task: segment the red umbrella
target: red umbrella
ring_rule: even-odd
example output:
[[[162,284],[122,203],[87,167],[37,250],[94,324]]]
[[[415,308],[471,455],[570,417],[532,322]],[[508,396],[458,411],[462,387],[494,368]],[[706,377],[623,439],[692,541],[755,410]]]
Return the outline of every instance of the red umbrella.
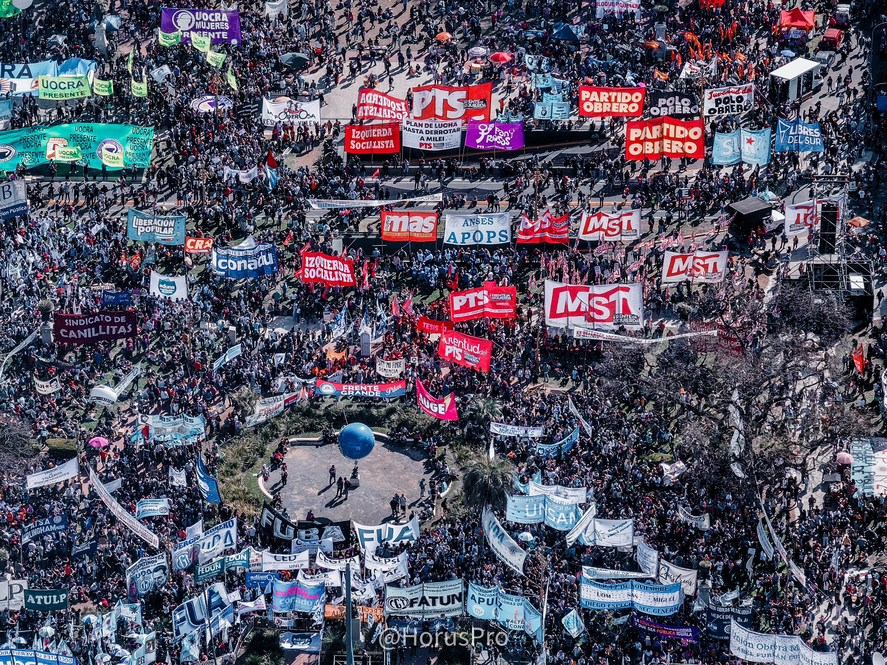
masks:
[[[438,33],[436,37],[437,40],[443,42],[448,41],[452,38],[452,34],[448,32],[444,31],[445,32]]]
[[[489,60],[495,63],[500,64],[506,63],[512,61],[513,57],[509,54],[504,52],[497,52],[489,56]]]

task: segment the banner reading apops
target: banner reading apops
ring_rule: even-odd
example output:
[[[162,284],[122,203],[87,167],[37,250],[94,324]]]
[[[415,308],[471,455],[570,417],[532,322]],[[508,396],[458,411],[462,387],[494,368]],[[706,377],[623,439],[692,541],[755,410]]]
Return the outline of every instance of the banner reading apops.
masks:
[[[481,150],[516,150],[524,147],[524,141],[523,122],[508,123],[498,122],[482,122],[470,121],[467,128],[465,142],[466,147]]]
[[[448,244],[468,246],[475,245],[491,245],[506,244],[511,241],[510,213],[494,213],[486,215],[447,214],[444,238],[444,244]]]
[[[55,153],[53,147],[81,147],[83,158],[90,168],[100,169],[104,166],[109,169],[121,168],[125,166],[150,167],[154,138],[154,128],[115,124],[80,123],[59,125],[51,127],[38,127],[0,132],[0,170],[10,171],[22,164],[26,168],[34,167],[49,163]]]
[[[445,331],[441,336],[438,347],[438,354],[442,359],[452,361],[465,367],[483,372],[489,372],[492,352],[492,341],[479,338],[452,331]]]
[[[54,313],[54,333],[56,341],[60,343],[77,344],[92,344],[105,341],[110,341],[135,336],[137,329],[136,311],[129,310],[125,311],[108,311],[82,315]]]
[[[406,381],[381,384],[343,384],[320,380],[316,384],[316,391],[319,396],[354,397],[367,397],[385,399],[404,396],[406,392]]]
[[[56,100],[65,100],[83,98],[91,96],[92,92],[89,82],[88,77],[84,75],[78,76],[41,76],[38,77],[39,95],[41,99]]]
[[[183,215],[155,215],[130,208],[128,213],[127,230],[127,239],[142,242],[157,242],[164,245],[181,245],[185,243],[186,224],[187,218]]]
[[[461,120],[465,122],[472,120],[486,122],[490,121],[492,83],[485,83],[480,85],[459,87],[454,87],[438,85],[420,86],[413,88],[413,118],[420,120]]]
[[[226,11],[195,9],[185,9],[163,8],[161,12],[161,19],[160,30],[166,33],[181,32],[181,39],[183,43],[190,43],[192,33],[209,38],[213,44],[225,43],[237,45],[241,43],[241,32],[239,11]]]
[[[347,154],[383,154],[396,153],[400,151],[400,126],[396,122],[387,124],[364,126],[346,125],[344,148]]]
[[[704,121],[701,119],[689,121],[683,121],[668,117],[651,120],[628,121],[626,128],[626,160],[660,159],[663,155],[674,158],[687,157],[693,159],[702,159],[704,155]]]
[[[487,282],[481,287],[464,291],[453,292],[448,296],[452,322],[459,322],[482,318],[516,318],[516,310],[517,300],[516,287],[499,287],[493,282]]]
[[[745,84],[744,85],[734,86],[705,90],[703,99],[704,117],[717,117],[741,114],[751,110],[754,106],[755,84]]]
[[[438,213],[434,212],[406,211],[401,212],[381,211],[381,236],[384,241],[432,242],[437,240]]]
[[[636,117],[642,115],[643,111],[646,88],[612,88],[585,86],[579,86],[579,115],[583,117]]]
[[[402,120],[402,147],[433,151],[457,149],[461,146],[462,120],[418,120],[414,118],[407,117]]]
[[[357,106],[357,119],[366,119],[393,120],[399,122],[403,121],[409,114],[406,100],[396,98],[369,88],[364,88],[359,92]]]
[[[417,402],[420,409],[427,414],[439,419],[453,421],[458,420],[458,416],[456,406],[454,393],[452,393],[441,399],[434,398],[427,391],[421,381],[417,378],[416,383]]]
[[[305,252],[302,256],[303,265],[296,273],[304,283],[322,283],[328,286],[355,286],[353,260],[330,256],[322,253]]]

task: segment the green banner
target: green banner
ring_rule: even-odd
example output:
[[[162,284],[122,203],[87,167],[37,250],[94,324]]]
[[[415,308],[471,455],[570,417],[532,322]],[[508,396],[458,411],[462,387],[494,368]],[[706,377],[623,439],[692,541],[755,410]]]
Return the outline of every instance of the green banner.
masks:
[[[166,47],[170,47],[181,43],[182,39],[182,35],[181,31],[170,33],[166,33],[162,31],[159,31],[158,40],[159,45]]]
[[[201,566],[198,565],[195,570],[195,574],[194,578],[195,584],[199,584],[220,574],[223,572],[224,564],[224,557],[215,560],[208,564]]]
[[[12,5],[11,0],[0,0],[0,18],[11,17],[20,14],[22,10],[19,9]]]
[[[191,35],[191,42],[193,47],[199,51],[206,53],[210,50],[211,46],[211,37],[199,35],[192,32]]]
[[[49,611],[68,609],[68,603],[69,589],[34,590],[26,589],[24,603],[26,609],[30,610]]]
[[[154,128],[119,124],[76,123],[44,127],[36,127],[0,132],[0,169],[11,171],[21,164],[28,168],[48,164],[47,147],[57,150],[59,146],[78,147],[82,149],[83,158],[89,167],[99,169],[104,165],[111,168],[120,168],[124,166],[150,167],[154,141]]]
[[[239,89],[238,82],[236,77],[230,64],[226,74],[226,79],[228,84],[233,90],[238,91]]]
[[[93,85],[93,91],[94,95],[109,96],[113,94],[113,80],[103,80],[98,78],[94,78]]]
[[[55,148],[55,160],[57,161],[68,162],[77,161],[82,159],[82,149],[78,146],[59,146]]]
[[[224,62],[226,58],[226,54],[216,52],[211,50],[206,52],[206,60],[212,67],[220,68]]]
[[[127,69],[130,74],[132,74],[133,65],[134,59],[134,51],[130,50],[127,61]]]
[[[231,555],[224,557],[224,571],[241,568],[249,570],[250,548],[247,548],[237,554]]]
[[[92,93],[87,76],[83,75],[79,76],[38,76],[39,92],[40,99],[59,100],[65,100],[89,97]]]
[[[133,95],[137,97],[146,97],[148,94],[148,86],[147,81],[137,81],[133,78],[131,81],[131,90]]]

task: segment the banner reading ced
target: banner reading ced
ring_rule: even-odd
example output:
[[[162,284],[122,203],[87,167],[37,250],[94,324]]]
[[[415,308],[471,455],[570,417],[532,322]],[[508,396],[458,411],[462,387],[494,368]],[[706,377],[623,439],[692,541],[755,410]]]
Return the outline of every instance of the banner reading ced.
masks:
[[[651,120],[629,121],[626,127],[626,160],[660,159],[663,155],[673,158],[687,157],[693,159],[702,159],[704,155],[704,121],[700,119],[689,121],[683,121],[668,117],[662,117]]]
[[[645,88],[610,88],[586,86],[579,86],[579,115],[583,117],[636,117],[641,115],[643,111],[645,95]]]

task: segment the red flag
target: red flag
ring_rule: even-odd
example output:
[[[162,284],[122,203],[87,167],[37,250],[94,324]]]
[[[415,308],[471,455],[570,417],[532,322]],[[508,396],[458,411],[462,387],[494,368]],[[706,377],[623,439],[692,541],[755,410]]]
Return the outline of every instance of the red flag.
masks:
[[[273,169],[278,169],[278,164],[275,158],[271,149],[269,149],[266,162],[268,168]]]
[[[400,317],[401,315],[400,308],[398,300],[396,293],[392,299],[391,308],[392,306],[392,315],[396,317]]]
[[[448,280],[446,283],[447,288],[454,291],[459,289],[459,275],[458,270],[454,270],[452,279]]]
[[[410,316],[414,316],[413,307],[412,293],[410,294],[403,304],[403,310]]]
[[[292,230],[290,230],[287,235],[283,243],[284,246],[288,246],[292,240],[293,236]]]
[[[300,255],[310,250],[311,246],[311,244],[310,240],[305,243],[305,244],[299,251]]]
[[[864,348],[861,343],[858,348],[853,352],[852,356],[854,364],[856,368],[859,373],[863,373],[865,364],[865,355]]]
[[[380,174],[380,170],[381,169],[377,168],[371,177],[373,178],[377,178]]]

